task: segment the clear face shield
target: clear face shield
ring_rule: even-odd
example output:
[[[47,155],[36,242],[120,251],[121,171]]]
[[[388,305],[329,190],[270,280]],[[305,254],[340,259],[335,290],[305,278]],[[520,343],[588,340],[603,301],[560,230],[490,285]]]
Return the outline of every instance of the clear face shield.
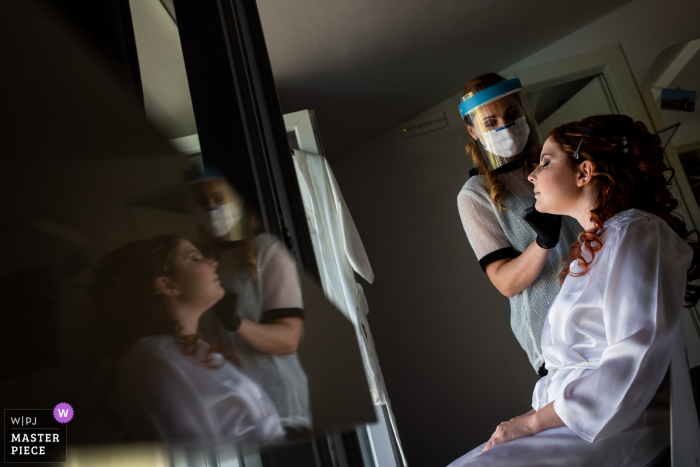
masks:
[[[510,162],[538,153],[542,149],[542,144],[535,121],[519,79],[516,78],[498,83],[485,89],[481,89],[463,96],[459,106],[460,115],[465,122],[471,137],[475,141],[473,146],[476,152],[482,159],[486,168],[490,171],[498,168]]]

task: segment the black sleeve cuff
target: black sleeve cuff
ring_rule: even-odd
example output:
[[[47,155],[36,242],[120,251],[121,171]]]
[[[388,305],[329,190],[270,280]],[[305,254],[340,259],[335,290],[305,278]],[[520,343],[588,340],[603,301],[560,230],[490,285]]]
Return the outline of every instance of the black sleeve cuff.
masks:
[[[260,321],[260,324],[267,324],[273,321],[280,319],[291,317],[298,317],[304,319],[303,313],[303,309],[299,308],[282,308],[278,309],[275,309],[264,312]]]
[[[479,264],[484,272],[486,272],[486,267],[490,264],[499,260],[507,258],[514,258],[519,255],[517,255],[512,247],[507,247],[495,251],[488,254],[479,260]]]

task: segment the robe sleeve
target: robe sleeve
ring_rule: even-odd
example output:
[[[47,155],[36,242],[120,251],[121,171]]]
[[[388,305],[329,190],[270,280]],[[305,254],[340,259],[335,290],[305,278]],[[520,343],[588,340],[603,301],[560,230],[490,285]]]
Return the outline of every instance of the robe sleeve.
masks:
[[[667,371],[675,340],[680,327],[687,272],[692,256],[692,249],[660,219],[638,219],[619,227],[616,237],[609,235],[607,248],[611,248],[606,269],[602,325],[608,344],[601,357],[599,367],[584,377],[569,383],[561,396],[554,401],[554,409],[565,424],[585,440],[592,442],[612,436],[629,427],[642,413],[652,399]]]
[[[512,258],[517,255],[513,249],[502,228],[493,210],[494,208],[490,198],[483,187],[479,185],[477,179],[470,179],[460,192],[457,198],[458,209],[465,232],[483,270],[491,263],[506,258]]]

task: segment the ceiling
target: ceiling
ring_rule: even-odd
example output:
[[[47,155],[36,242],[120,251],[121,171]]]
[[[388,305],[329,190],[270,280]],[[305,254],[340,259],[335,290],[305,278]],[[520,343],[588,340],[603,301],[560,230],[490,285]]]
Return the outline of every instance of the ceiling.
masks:
[[[584,6],[577,0],[526,2],[518,0],[503,0],[497,3],[472,0],[286,0],[258,0],[258,6],[283,113],[306,109],[315,110],[327,157],[336,157],[401,123],[458,92],[468,79],[483,72],[501,70],[621,6],[631,0],[588,0]],[[175,99],[190,100],[181,60],[172,60],[173,71],[163,61],[165,46],[179,51],[179,39],[170,17],[159,0],[131,0],[139,58],[142,65],[151,58],[158,66],[141,66],[144,90],[153,112],[168,137],[187,136],[181,132],[192,130],[192,118]],[[169,116],[168,107],[176,110],[178,115]],[[168,96],[158,97],[164,88]]]
[[[528,2],[513,0],[490,2],[471,0],[355,0],[351,1],[307,0],[284,1],[274,0],[257,0],[282,109],[285,113],[305,109],[315,109],[327,157],[334,157],[397,125],[458,92],[469,78],[487,71],[501,70],[625,4],[627,0],[591,0],[584,4],[576,0]]]

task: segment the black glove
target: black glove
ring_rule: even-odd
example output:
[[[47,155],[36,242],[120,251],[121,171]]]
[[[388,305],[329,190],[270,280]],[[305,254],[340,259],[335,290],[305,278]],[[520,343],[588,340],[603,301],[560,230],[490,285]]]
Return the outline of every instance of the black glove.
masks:
[[[536,242],[541,248],[548,249],[554,248],[557,244],[559,240],[562,218],[560,215],[542,213],[538,211],[533,206],[525,210],[522,219],[527,222],[537,235]]]
[[[241,319],[237,314],[237,294],[230,292],[226,292],[223,298],[214,305],[213,308],[214,313],[218,319],[227,330],[234,332],[240,328],[241,324]]]

